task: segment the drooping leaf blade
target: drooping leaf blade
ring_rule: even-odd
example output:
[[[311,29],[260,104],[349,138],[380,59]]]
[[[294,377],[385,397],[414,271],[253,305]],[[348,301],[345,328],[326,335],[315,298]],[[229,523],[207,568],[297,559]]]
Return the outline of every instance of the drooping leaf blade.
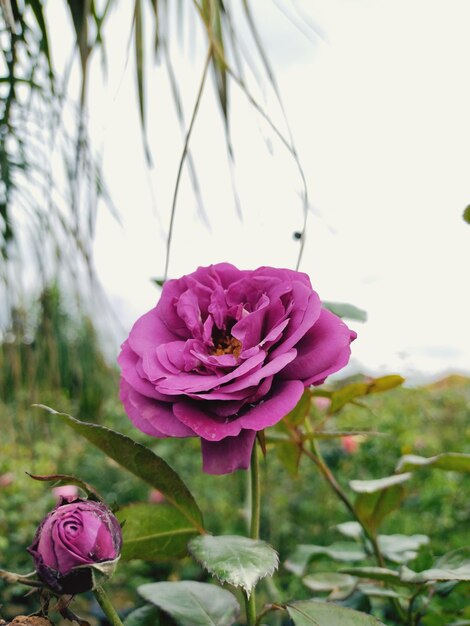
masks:
[[[166,500],[182,513],[193,527],[199,531],[203,531],[202,515],[197,504],[189,490],[177,474],[167,463],[148,448],[120,433],[99,425],[81,421],[67,414],[58,412],[44,405],[34,405],[48,411],[100,449],[117,463],[161,492],[165,496]]]
[[[219,580],[237,587],[241,587],[249,596],[259,580],[267,576],[271,576],[278,567],[278,556],[274,549],[265,542],[260,540],[255,540],[239,536],[218,536],[204,535],[193,538],[188,546],[189,551],[199,563]]]
[[[73,485],[82,489],[87,495],[89,499],[103,502],[103,499],[97,491],[88,483],[74,476],[62,474],[44,475],[38,475],[27,473],[34,480],[56,483],[56,486]]]

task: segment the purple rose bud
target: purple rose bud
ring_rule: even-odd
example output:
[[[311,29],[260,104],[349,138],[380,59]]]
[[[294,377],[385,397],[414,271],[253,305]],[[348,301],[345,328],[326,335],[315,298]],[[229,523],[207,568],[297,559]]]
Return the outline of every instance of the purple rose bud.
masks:
[[[114,562],[119,558],[122,542],[121,528],[118,521],[104,503],[76,498],[72,503],[64,499],[47,515],[37,530],[33,544],[27,549],[33,557],[38,575],[45,584],[58,593],[76,594],[92,589],[94,585],[93,576],[94,569],[108,577],[114,569]]]

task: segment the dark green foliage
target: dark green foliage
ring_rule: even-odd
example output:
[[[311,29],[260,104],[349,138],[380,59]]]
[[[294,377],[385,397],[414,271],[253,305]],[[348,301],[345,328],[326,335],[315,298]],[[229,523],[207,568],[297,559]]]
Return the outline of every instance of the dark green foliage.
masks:
[[[104,359],[96,332],[90,319],[82,314],[77,320],[64,307],[63,298],[55,285],[43,291],[36,302],[27,310],[18,308],[14,310],[10,327],[4,333],[4,339],[0,346],[0,396],[9,404],[21,403],[22,397],[28,406],[35,402],[44,401],[52,394],[63,394],[73,402],[74,412],[80,416],[93,415],[95,420],[99,418],[105,398],[112,392],[115,373]]]

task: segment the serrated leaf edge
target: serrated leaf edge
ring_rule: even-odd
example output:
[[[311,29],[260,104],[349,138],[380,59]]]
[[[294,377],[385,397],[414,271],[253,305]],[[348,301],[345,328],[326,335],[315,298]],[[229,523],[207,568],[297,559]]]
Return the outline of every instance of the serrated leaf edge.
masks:
[[[258,577],[254,584],[250,586],[241,584],[237,585],[227,580],[222,579],[217,573],[194,554],[191,548],[192,540],[188,544],[188,550],[195,560],[198,563],[216,579],[223,585],[228,584],[232,586],[242,588],[245,592],[249,600],[252,591],[259,581],[269,576],[270,578],[279,567],[279,556],[276,550],[266,542],[262,540],[252,540],[254,541],[261,542],[268,546],[272,550],[274,558],[273,567]],[[199,537],[194,538],[199,540]]]

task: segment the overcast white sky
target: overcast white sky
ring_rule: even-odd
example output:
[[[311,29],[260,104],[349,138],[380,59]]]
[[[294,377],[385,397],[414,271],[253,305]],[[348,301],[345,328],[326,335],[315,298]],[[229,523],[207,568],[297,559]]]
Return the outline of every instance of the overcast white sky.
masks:
[[[308,181],[311,204],[302,270],[309,274],[315,288],[323,299],[350,302],[368,311],[369,322],[354,325],[360,336],[353,346],[354,362],[373,374],[397,372],[416,378],[418,373],[435,375],[446,370],[470,372],[470,297],[469,293],[470,229],[460,217],[470,198],[470,36],[470,3],[466,0],[257,0],[253,3],[263,41],[275,71],[297,148]],[[97,270],[123,326],[121,340],[135,318],[155,304],[159,294],[149,279],[163,273],[171,200],[183,141],[175,116],[164,69],[148,67],[148,134],[156,165],[150,172],[145,167],[135,92],[133,55],[126,50],[131,3],[122,3],[109,24],[108,79],[104,83],[98,58],[93,63],[89,93],[90,127],[94,143],[103,153],[105,177],[123,223],[119,225],[103,207],[99,217],[95,251]],[[241,219],[235,209],[225,153],[223,129],[211,89],[205,94],[191,144],[210,226],[201,221],[188,176],[184,176],[178,204],[169,276],[191,272],[196,266],[227,260],[244,269],[265,265],[294,267],[299,245],[291,235],[302,226],[301,182],[293,159],[236,87],[231,89],[231,119],[236,162],[235,178],[242,209]],[[205,54],[200,37],[191,44],[173,43],[172,48],[187,120],[191,113]],[[277,125],[285,132],[284,121],[266,80],[260,86],[252,81],[253,91]],[[66,27],[55,45],[65,47],[70,40]],[[298,28],[278,9],[282,4]],[[300,21],[299,11],[310,20]],[[62,21],[60,11],[52,19]]]

